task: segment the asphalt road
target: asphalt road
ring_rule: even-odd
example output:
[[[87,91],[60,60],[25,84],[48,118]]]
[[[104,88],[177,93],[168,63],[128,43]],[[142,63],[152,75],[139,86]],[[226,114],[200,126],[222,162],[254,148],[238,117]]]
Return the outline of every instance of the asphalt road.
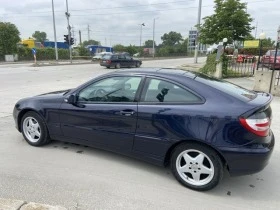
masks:
[[[66,66],[30,67],[30,64],[20,64],[16,65],[0,65],[0,72],[0,193],[0,197],[17,199],[63,206],[70,209],[177,209],[280,209],[280,165],[278,161],[280,157],[280,148],[277,141],[280,136],[280,98],[275,98],[272,103],[273,113],[273,128],[276,138],[276,146],[269,165],[260,173],[248,176],[236,177],[230,177],[226,174],[220,185],[211,191],[205,192],[196,192],[183,187],[174,179],[168,168],[162,168],[116,154],[91,148],[54,141],[49,145],[38,148],[29,146],[23,139],[20,133],[16,131],[11,114],[15,102],[21,98],[55,90],[72,88],[96,76],[109,71],[96,64]],[[175,59],[173,60],[145,61],[143,67],[175,67],[179,65],[193,62],[193,59]],[[233,81],[246,84],[246,79],[236,79]]]

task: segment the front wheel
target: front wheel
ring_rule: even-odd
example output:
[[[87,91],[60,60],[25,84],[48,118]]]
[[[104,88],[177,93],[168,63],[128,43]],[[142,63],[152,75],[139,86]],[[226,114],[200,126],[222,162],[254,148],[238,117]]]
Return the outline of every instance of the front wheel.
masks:
[[[140,63],[138,61],[136,64],[137,69],[138,68],[140,67]]]
[[[171,159],[171,166],[172,172],[175,177],[180,183],[189,188],[195,190],[200,191],[204,191],[209,190],[213,188],[218,185],[223,176],[223,165],[221,160],[218,154],[213,150],[209,148],[199,144],[193,143],[186,143],[180,145],[176,147],[172,154]]]
[[[21,121],[21,125],[22,131],[23,136],[27,142],[29,144],[33,146],[41,146],[45,144],[49,143],[50,139],[49,138],[47,127],[42,117],[38,114],[36,112],[30,111],[31,112],[27,112],[23,117]]]

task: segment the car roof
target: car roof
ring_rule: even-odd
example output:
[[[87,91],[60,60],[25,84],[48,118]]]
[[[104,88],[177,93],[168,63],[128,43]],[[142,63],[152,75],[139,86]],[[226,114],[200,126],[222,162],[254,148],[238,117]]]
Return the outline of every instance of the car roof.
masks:
[[[176,76],[180,77],[184,76],[193,79],[199,75],[199,73],[192,72],[190,71],[184,70],[177,68],[142,68],[140,69],[136,68],[138,69],[120,70],[116,71],[113,73],[122,74],[140,74],[144,75],[167,76]]]

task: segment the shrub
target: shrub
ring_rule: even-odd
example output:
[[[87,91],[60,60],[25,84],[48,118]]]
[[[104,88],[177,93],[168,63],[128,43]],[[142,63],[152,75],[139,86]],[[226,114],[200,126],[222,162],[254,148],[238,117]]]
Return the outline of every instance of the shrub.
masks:
[[[201,68],[200,71],[201,72],[205,74],[213,74],[216,70],[216,65],[217,63],[216,58],[216,54],[210,54],[207,56],[206,65],[205,63],[204,67]]]
[[[38,61],[43,60],[55,60],[55,49],[53,48],[40,48],[36,49],[37,53],[36,52],[36,57]],[[19,49],[18,47],[18,52],[19,60],[33,60],[34,58],[31,49],[26,47],[20,47]],[[64,59],[69,59],[69,50],[67,49],[58,49],[58,55],[59,59],[63,60]]]

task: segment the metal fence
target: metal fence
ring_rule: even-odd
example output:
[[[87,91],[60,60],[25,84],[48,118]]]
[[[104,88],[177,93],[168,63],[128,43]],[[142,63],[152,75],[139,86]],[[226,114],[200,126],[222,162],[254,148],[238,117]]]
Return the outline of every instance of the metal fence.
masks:
[[[275,84],[273,85],[277,86],[280,86],[280,65],[276,64],[275,66],[274,62],[266,63],[268,62],[264,63],[260,62],[259,65],[258,69],[255,70],[260,71],[264,71],[262,72],[269,71],[274,71],[275,77]]]
[[[241,56],[235,57],[231,56],[227,56],[226,60],[227,61],[223,63],[223,77],[246,77],[253,76],[256,68],[256,58],[254,57],[249,57]]]

